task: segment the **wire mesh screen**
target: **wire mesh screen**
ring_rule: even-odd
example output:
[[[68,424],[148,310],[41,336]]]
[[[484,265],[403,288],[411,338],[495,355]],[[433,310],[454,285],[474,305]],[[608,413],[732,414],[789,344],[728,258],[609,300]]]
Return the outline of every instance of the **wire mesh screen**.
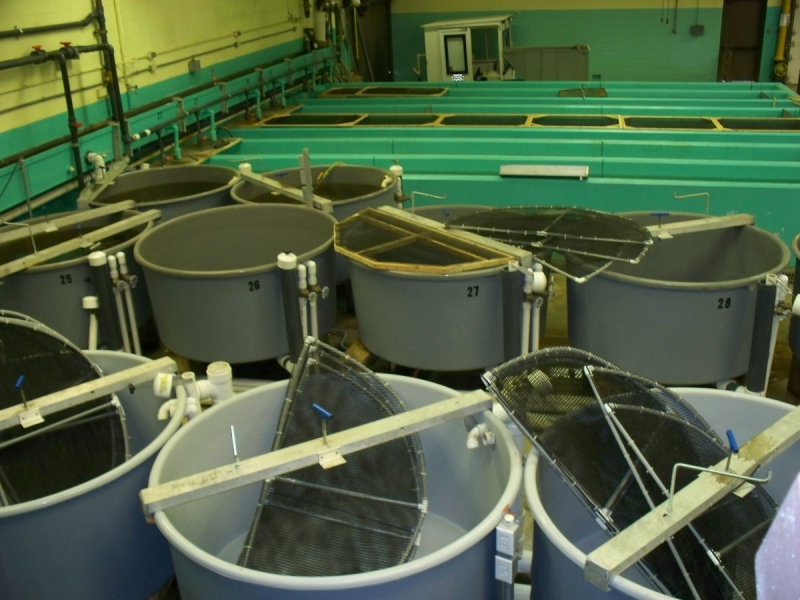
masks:
[[[503,265],[517,258],[512,252],[517,252],[515,248],[504,248],[491,245],[477,236],[466,236],[447,231],[438,223],[427,223],[414,219],[403,213],[368,208],[335,225],[335,250],[351,259],[377,269],[435,273],[445,274],[482,269]]]
[[[413,559],[427,506],[424,457],[419,436],[411,435],[348,455],[346,464],[327,469],[317,465],[265,481],[255,516],[239,559],[242,566],[272,573],[301,576],[325,576],[354,574],[393,566]],[[312,405],[316,404],[334,415],[325,424],[327,435],[405,411],[404,406],[388,386],[362,365],[322,342],[308,340],[291,377],[272,450],[323,437],[321,416]]]
[[[127,457],[127,437],[122,409],[107,395],[48,416],[43,423],[25,428],[18,424],[0,431],[0,504],[14,504],[33,500],[71,488],[100,475],[124,462]],[[0,410],[22,404],[22,393],[27,401],[99,378],[99,369],[73,345],[35,321],[4,317],[0,321]],[[20,375],[24,377],[20,390],[16,388]]]
[[[728,452],[716,433],[694,409],[673,392],[657,384],[619,370],[596,356],[571,348],[551,348],[507,362],[484,376],[487,385],[545,456],[564,474],[578,495],[610,532],[617,532],[629,526],[667,499],[673,466],[679,462],[706,467],[715,465],[725,458]],[[755,599],[754,555],[775,513],[775,503],[760,486],[744,497],[729,495],[644,558],[640,566],[660,589],[680,598],[725,599]],[[676,491],[695,480],[697,472],[679,470]]]
[[[533,251],[541,262],[576,281],[583,281],[607,268],[616,261],[638,263],[652,242],[652,237],[646,228],[625,217],[602,212],[571,207],[539,206],[521,206],[486,210],[454,218],[447,222],[448,228],[465,230],[503,242]],[[556,252],[568,258],[566,267],[554,266],[550,256]]]

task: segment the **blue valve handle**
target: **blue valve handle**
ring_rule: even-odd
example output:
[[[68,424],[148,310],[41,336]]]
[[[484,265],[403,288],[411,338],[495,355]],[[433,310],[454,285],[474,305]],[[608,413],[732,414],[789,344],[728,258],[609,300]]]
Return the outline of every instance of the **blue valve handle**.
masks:
[[[16,381],[14,385],[15,389],[17,390],[21,390],[23,385],[24,379],[24,375],[20,375]]]
[[[331,419],[333,416],[333,414],[321,406],[315,403],[312,403],[312,407],[316,410],[323,419]]]
[[[726,432],[729,441],[731,452],[735,453],[739,453],[739,448],[735,438],[732,430],[728,429]]]
[[[670,214],[669,211],[655,211],[650,213],[651,216],[660,217],[667,216]]]
[[[448,210],[445,208],[443,208],[441,209],[446,219],[447,218],[448,218],[450,214]]]

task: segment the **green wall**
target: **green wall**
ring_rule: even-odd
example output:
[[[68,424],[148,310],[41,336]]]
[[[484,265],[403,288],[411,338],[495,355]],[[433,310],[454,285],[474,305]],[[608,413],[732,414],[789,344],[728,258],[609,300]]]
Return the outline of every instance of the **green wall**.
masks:
[[[677,33],[673,34],[673,20],[668,24],[661,22],[662,12],[654,2],[654,9],[533,10],[519,10],[511,24],[512,41],[514,46],[572,46],[583,44],[590,46],[589,75],[608,81],[716,81],[722,10],[717,8],[687,8],[678,10]],[[425,52],[422,25],[434,21],[506,13],[510,11],[484,11],[480,12],[396,13],[392,14],[392,38],[396,81],[409,81],[418,79],[414,71],[417,55]],[[767,11],[760,81],[770,81],[780,7],[769,7]],[[704,35],[697,37],[691,36],[689,30],[694,23],[704,24]],[[423,70],[421,79],[427,79]]]

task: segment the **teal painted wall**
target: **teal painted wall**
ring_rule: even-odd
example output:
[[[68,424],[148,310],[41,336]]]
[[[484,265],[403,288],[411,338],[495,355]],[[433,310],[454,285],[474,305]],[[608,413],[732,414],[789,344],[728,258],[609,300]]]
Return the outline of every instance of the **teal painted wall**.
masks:
[[[673,34],[673,21],[668,25],[661,22],[661,9],[535,10],[520,11],[511,23],[512,42],[516,46],[572,46],[584,43],[591,48],[589,73],[608,81],[716,81],[722,9],[708,8],[701,9],[689,8],[679,10],[677,33]],[[416,66],[417,55],[425,52],[422,25],[433,21],[508,13],[504,11],[465,12],[397,13],[392,15],[392,38],[396,81],[409,81],[419,79],[412,69]],[[767,10],[759,81],[770,81],[780,12],[780,7],[771,6]],[[690,36],[689,27],[696,22],[705,26],[704,35],[697,37]],[[423,70],[422,79],[427,79]]]

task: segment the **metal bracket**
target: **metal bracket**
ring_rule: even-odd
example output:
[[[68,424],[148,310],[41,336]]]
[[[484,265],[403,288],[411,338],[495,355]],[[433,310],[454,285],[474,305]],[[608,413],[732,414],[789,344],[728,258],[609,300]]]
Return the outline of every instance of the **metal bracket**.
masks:
[[[44,422],[44,419],[37,408],[32,409],[23,413],[19,414],[19,423],[22,428],[27,428]]]
[[[318,458],[319,465],[326,470],[346,463],[346,461],[342,455],[340,449],[336,448],[328,451],[319,453]]]

